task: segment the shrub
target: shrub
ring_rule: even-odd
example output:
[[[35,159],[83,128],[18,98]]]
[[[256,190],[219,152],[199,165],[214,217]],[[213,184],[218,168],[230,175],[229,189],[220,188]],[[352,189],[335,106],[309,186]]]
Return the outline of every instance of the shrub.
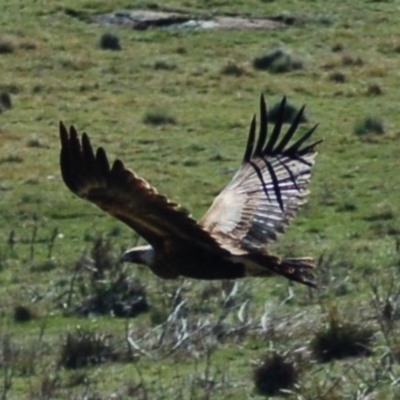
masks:
[[[12,103],[10,94],[7,92],[1,92],[0,95],[0,104],[3,108],[10,109],[12,108]]]
[[[13,53],[15,49],[15,48],[12,42],[4,39],[0,39],[0,54],[6,54]]]
[[[59,365],[67,369],[75,369],[83,367],[102,363],[114,358],[115,353],[108,336],[106,335],[78,328],[75,332],[68,332],[64,338],[62,343],[59,361]]]
[[[37,138],[33,138],[28,140],[27,145],[28,147],[39,148],[49,148],[49,146],[47,144],[43,143],[38,139]]]
[[[143,118],[143,122],[146,124],[153,125],[157,125],[176,124],[176,120],[175,117],[170,114],[165,110],[156,109],[154,110],[150,110],[146,112]]]
[[[100,48],[106,50],[115,50],[113,51],[121,50],[121,47],[120,42],[118,36],[115,35],[110,33],[105,33],[101,36],[100,43]]]
[[[75,309],[74,313],[85,316],[94,315],[113,315],[117,317],[135,317],[149,310],[149,305],[147,301],[146,291],[140,283],[130,279],[123,273],[113,279],[108,278],[106,281],[97,280],[93,282],[90,289],[92,293],[85,297]]]
[[[6,156],[5,157],[0,159],[0,164],[5,163],[21,163],[23,162],[23,158],[19,155],[10,154]]]
[[[311,349],[314,356],[319,362],[328,362],[334,359],[340,359],[359,356],[366,356],[371,354],[369,347],[372,340],[373,330],[361,324],[351,323],[347,321],[340,321],[336,307],[330,307],[327,326],[316,332],[311,342]]]
[[[364,120],[359,121],[355,124],[354,131],[355,135],[363,135],[371,133],[379,134],[383,134],[384,132],[384,126],[383,121],[381,118],[374,116],[369,116],[362,119]]]
[[[169,62],[165,60],[158,60],[154,63],[153,68],[156,70],[165,70],[170,71],[176,69],[176,65],[173,63]]]
[[[339,52],[343,50],[344,48],[343,44],[341,43],[335,43],[332,47],[332,49],[331,47],[332,52]]]
[[[82,271],[79,281],[76,274],[72,277],[73,281],[77,280],[77,285],[78,293],[81,295],[78,303],[73,309],[73,313],[86,316],[93,315],[113,315],[117,317],[134,317],[144,312],[147,312],[149,308],[145,289],[138,281],[130,277],[123,264],[117,261],[113,253],[111,244],[109,240],[104,240],[101,236],[93,240],[93,246],[90,259],[84,258],[78,261],[77,265],[78,271]]]
[[[341,72],[333,72],[329,75],[329,79],[334,82],[338,83],[342,83],[346,82],[346,75]]]
[[[28,41],[24,41],[19,43],[19,48],[23,49],[24,50],[34,50],[38,47],[37,46],[34,42]]]
[[[369,96],[377,96],[382,94],[383,92],[381,88],[378,84],[370,84],[367,89],[366,94]]]
[[[343,54],[342,59],[342,65],[345,66],[360,66],[364,65],[364,63],[363,59],[359,57],[355,57],[349,54]]]
[[[233,61],[229,61],[221,70],[221,73],[225,75],[237,76],[238,77],[243,75],[245,71],[244,70],[243,68],[238,65]]]
[[[298,377],[298,373],[296,367],[292,362],[288,361],[281,355],[275,353],[271,355],[267,355],[259,366],[254,369],[253,374],[253,379],[257,392],[262,395],[268,396],[272,396],[280,393],[280,390],[289,389],[296,384]]]
[[[304,68],[301,61],[295,58],[288,52],[282,49],[275,49],[262,56],[258,57],[253,60],[253,68],[260,70],[267,70],[274,73],[282,73]]]
[[[175,51],[177,52],[175,53],[182,55],[187,54],[187,50],[186,48],[182,46],[178,46]]]
[[[31,309],[29,307],[21,305],[18,305],[14,307],[13,313],[13,317],[15,322],[27,322],[33,319],[35,316]]]
[[[299,109],[290,103],[286,102],[283,115],[283,122],[286,123],[292,123],[298,113]],[[278,102],[273,105],[269,111],[269,121],[275,123],[273,122],[277,122],[278,117],[281,104],[281,102]],[[307,122],[307,119],[304,112],[300,121],[301,122]]]

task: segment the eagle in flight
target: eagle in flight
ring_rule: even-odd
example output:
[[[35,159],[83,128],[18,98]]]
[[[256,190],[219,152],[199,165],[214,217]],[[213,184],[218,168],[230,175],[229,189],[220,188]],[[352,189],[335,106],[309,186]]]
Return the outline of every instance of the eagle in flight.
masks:
[[[232,179],[214,200],[208,211],[198,222],[182,207],[159,193],[143,179],[131,170],[126,168],[121,160],[117,159],[110,165],[105,150],[100,146],[95,153],[86,132],[80,137],[72,125],[69,130],[60,122],[61,153],[60,157],[61,173],[66,186],[76,195],[93,203],[129,226],[147,241],[148,245],[134,247],[122,255],[123,261],[146,265],[159,277],[167,279],[182,277],[207,280],[232,279],[247,277],[265,277],[277,274],[312,287],[316,287],[312,258],[282,258],[268,253],[266,245],[277,238],[277,233],[282,233],[298,210],[307,200],[309,183],[319,141],[310,144],[306,143],[315,130],[315,126],[290,144],[302,118],[304,106],[299,111],[286,133],[281,133],[287,99],[282,100],[272,132],[268,133],[268,114],[265,99],[261,95],[259,130],[256,134],[256,115],[252,120],[242,164]]]

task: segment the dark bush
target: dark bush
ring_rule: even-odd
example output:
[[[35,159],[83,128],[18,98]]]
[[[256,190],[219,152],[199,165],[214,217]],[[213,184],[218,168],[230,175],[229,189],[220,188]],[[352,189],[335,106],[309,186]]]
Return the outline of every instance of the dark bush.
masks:
[[[334,43],[336,44],[332,45],[332,49],[331,47],[332,52],[339,52],[343,50],[344,48],[343,44],[339,43]]]
[[[291,388],[296,384],[298,377],[298,373],[296,367],[292,362],[288,361],[281,355],[274,353],[274,354],[266,356],[262,362],[262,364],[255,368],[253,372],[253,379],[257,392],[262,395],[271,396],[279,394],[282,390]]]
[[[338,83],[342,83],[346,82],[346,76],[344,73],[335,71],[337,72],[333,72],[329,75],[329,79],[334,82]]]
[[[120,40],[119,40],[118,36],[115,35],[110,33],[105,33],[101,36],[100,43],[100,47],[105,50],[115,50],[113,51],[121,50]]]
[[[267,70],[274,73],[281,73],[288,72],[294,70],[302,69],[303,65],[301,61],[295,58],[289,53],[282,49],[275,49],[262,56],[256,57],[253,61],[253,68],[260,70]]]
[[[161,125],[172,124],[176,124],[176,120],[175,117],[168,113],[168,112],[164,110],[160,110],[154,109],[156,110],[150,110],[146,112],[143,118],[143,122],[146,124],[153,125]]]
[[[6,54],[13,53],[15,49],[15,48],[12,42],[2,39],[0,39],[0,54]]]
[[[381,88],[378,84],[370,84],[367,89],[366,94],[369,96],[378,96],[382,94],[383,92]]]
[[[370,345],[372,341],[373,332],[372,329],[366,326],[361,321],[359,324],[346,321],[340,321],[335,308],[330,311],[329,320],[327,326],[316,332],[311,342],[311,348],[313,356],[320,362],[328,362],[334,359],[341,359],[350,357],[367,356],[371,354]]]
[[[221,69],[221,73],[224,75],[238,76],[236,77],[238,77],[243,75],[245,71],[244,70],[244,69],[232,61],[230,61]]]
[[[2,108],[11,109],[12,107],[12,103],[10,94],[7,92],[1,92],[0,95],[0,106],[1,104]]]
[[[21,305],[18,305],[14,307],[13,315],[15,323],[16,322],[27,322],[31,320],[35,317],[35,315],[29,307]]]
[[[69,332],[63,339],[59,361],[59,365],[67,369],[75,369],[97,364],[103,363],[114,358],[115,356],[115,352],[108,336],[106,335],[78,328],[75,332]]]

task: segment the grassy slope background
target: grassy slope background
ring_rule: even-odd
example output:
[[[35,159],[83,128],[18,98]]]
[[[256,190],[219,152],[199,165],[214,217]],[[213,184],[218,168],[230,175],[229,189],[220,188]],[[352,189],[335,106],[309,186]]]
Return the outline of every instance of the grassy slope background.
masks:
[[[399,230],[399,159],[398,66],[400,59],[396,2],[297,2],[227,1],[223,2],[187,1],[168,2],[168,6],[198,12],[234,13],[250,16],[289,15],[299,17],[299,24],[272,31],[140,31],[95,25],[67,15],[62,1],[17,2],[2,1],[0,41],[12,47],[0,55],[0,88],[11,95],[13,107],[0,113],[0,274],[2,357],[5,395],[11,398],[84,398],[132,397],[143,398],[257,398],[251,375],[255,364],[272,349],[289,352],[299,370],[298,387],[291,396],[301,398],[392,398],[398,389],[396,295],[400,292],[397,241]],[[104,145],[111,157],[120,157],[165,194],[192,210],[195,217],[200,217],[240,163],[251,116],[257,110],[259,93],[263,91],[270,106],[286,94],[294,105],[307,104],[307,127],[319,122],[316,138],[324,138],[313,177],[310,201],[274,250],[286,255],[311,255],[320,261],[321,278],[327,288],[311,295],[307,289],[278,279],[241,282],[225,321],[227,330],[250,323],[244,336],[232,335],[220,341],[210,334],[194,342],[190,351],[162,352],[147,336],[129,362],[119,360],[70,371],[59,365],[68,332],[76,332],[77,325],[103,334],[117,347],[129,346],[126,331],[140,338],[156,326],[156,314],[169,316],[173,296],[182,283],[163,283],[147,271],[133,267],[127,270],[145,286],[152,311],[130,321],[108,317],[79,318],[65,315],[62,306],[64,294],[82,254],[88,254],[97,235],[111,237],[114,256],[136,240],[132,232],[94,207],[73,197],[62,183],[58,166],[58,120],[62,120],[90,133],[94,145]],[[310,341],[331,317],[373,328],[372,355],[362,361],[352,358],[320,365],[311,354]],[[181,292],[192,321],[207,321],[217,326],[224,309],[223,291],[219,284],[185,281]],[[280,75],[253,69],[251,60],[276,47],[285,47],[303,61],[304,69]],[[71,1],[68,6],[88,16],[119,9],[147,6],[142,2],[110,1]],[[385,134],[354,135],[354,125],[371,114],[384,119]],[[142,120],[154,108],[174,116],[176,123],[153,127]],[[120,38],[122,51],[103,51],[98,44],[103,32],[112,32]],[[15,323],[15,307],[23,305],[35,315],[29,323]],[[226,75],[221,71],[231,61],[244,72],[239,76]],[[388,327],[379,312],[389,303],[393,310]],[[241,322],[236,313],[248,306],[249,317]],[[160,60],[174,66],[169,70],[154,68]],[[371,96],[371,84],[379,87],[383,93]],[[268,319],[269,328],[259,326],[263,316]],[[344,82],[337,82],[333,74],[343,74]],[[198,305],[199,296],[208,299]],[[374,284],[380,292],[374,297]]]

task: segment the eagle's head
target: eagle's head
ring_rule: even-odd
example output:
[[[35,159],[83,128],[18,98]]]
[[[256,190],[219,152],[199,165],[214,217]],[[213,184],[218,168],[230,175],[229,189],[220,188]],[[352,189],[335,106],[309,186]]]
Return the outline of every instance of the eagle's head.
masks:
[[[153,248],[149,245],[145,245],[141,246],[138,246],[130,249],[123,253],[121,257],[121,261],[126,262],[145,265],[149,266],[153,264],[154,258],[154,252]]]

